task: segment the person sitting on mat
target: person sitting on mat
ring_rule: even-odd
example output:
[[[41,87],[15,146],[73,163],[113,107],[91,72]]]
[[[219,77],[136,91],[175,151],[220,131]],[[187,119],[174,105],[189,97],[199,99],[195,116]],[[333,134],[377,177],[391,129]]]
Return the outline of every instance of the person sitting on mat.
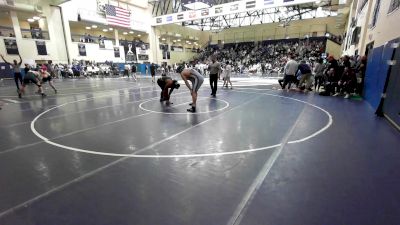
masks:
[[[169,100],[172,92],[173,92],[174,89],[179,89],[180,85],[177,80],[173,80],[172,78],[167,76],[163,76],[157,80],[157,83],[160,87],[162,91],[161,90],[160,98],[160,102],[165,101],[167,105],[172,104]],[[168,93],[168,89],[170,89],[169,91]]]

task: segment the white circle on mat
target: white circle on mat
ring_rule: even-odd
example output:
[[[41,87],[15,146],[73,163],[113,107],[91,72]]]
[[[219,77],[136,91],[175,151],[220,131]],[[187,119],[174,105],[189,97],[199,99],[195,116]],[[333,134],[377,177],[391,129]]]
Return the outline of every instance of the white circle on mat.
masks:
[[[205,99],[210,99],[222,102],[225,104],[224,107],[218,109],[207,111],[198,111],[194,113],[188,112],[169,112],[157,111],[145,108],[146,107],[142,106],[149,102],[153,101],[157,101],[159,100],[152,99],[142,102],[139,106],[139,108],[145,111],[154,113],[167,114],[175,114],[179,115],[184,114],[201,114],[214,112],[221,111],[229,107],[230,104],[226,101],[221,99],[213,98],[202,98],[197,101],[199,101]],[[186,105],[191,102],[187,102],[183,104]],[[174,107],[173,103],[170,107]],[[180,105],[182,104],[177,104]]]
[[[100,152],[87,149],[78,148],[70,146],[63,145],[55,142],[45,137],[38,132],[35,128],[35,124],[38,119],[48,112],[60,107],[76,102],[77,101],[72,101],[67,103],[53,107],[41,113],[32,120],[30,125],[31,129],[34,134],[45,142],[51,145],[67,150],[91,154],[108,156],[121,157],[144,158],[182,158],[219,156],[239,154],[247,153],[265,150],[269,149],[273,149],[282,145],[282,143],[256,148],[236,150],[227,152],[199,153],[197,154],[185,154],[163,155],[156,154],[150,155],[139,154],[135,155],[135,153],[129,154],[110,153],[106,152]],[[318,135],[326,130],[331,126],[333,122],[332,115],[326,110],[318,106],[298,99],[274,94],[264,93],[251,92],[237,91],[238,92],[259,94],[277,97],[281,98],[290,99],[294,101],[300,102],[317,109],[325,113],[328,117],[328,123],[323,127],[317,131],[311,134],[306,137],[291,141],[287,142],[289,144],[293,144],[303,142],[308,140]],[[185,131],[182,131],[175,135],[170,136],[166,140],[174,138]],[[150,149],[146,147],[145,150]],[[156,145],[157,143],[151,145]]]

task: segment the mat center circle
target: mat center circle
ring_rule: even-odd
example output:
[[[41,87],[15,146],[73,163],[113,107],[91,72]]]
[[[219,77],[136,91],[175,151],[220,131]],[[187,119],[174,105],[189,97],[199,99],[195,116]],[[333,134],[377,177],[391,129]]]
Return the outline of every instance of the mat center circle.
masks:
[[[196,114],[209,113],[214,112],[221,111],[229,107],[230,103],[222,99],[202,97],[197,99],[197,109],[196,113],[187,112],[185,108],[190,107],[189,104],[191,101],[180,102],[176,102],[167,106],[164,102],[160,102],[156,99],[152,99],[142,102],[139,106],[140,109],[148,112],[166,114]],[[181,99],[186,97],[179,97],[173,99]]]

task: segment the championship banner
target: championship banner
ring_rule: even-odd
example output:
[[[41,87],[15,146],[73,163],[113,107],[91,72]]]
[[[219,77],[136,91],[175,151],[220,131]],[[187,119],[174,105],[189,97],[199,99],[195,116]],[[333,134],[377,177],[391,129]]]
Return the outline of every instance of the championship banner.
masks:
[[[103,38],[102,38],[100,39],[99,40],[99,48],[101,49],[105,49],[105,43]]]
[[[145,43],[141,43],[137,45],[136,50],[138,62],[148,61],[149,60],[149,56],[148,53],[149,55],[148,49],[149,51],[149,45]]]
[[[19,53],[17,43],[15,39],[4,39],[5,46],[7,54],[14,55],[18,55]]]
[[[114,47],[114,57],[116,58],[120,58],[120,51],[119,47]]]
[[[47,53],[46,42],[44,41],[36,41],[36,44],[38,55],[47,55]]]
[[[85,44],[78,44],[79,54],[81,56],[86,56],[87,54],[86,53],[86,49]]]
[[[121,41],[120,44],[124,47],[125,57],[125,62],[128,63],[136,62],[137,61],[136,54],[136,50],[135,43],[132,41]]]

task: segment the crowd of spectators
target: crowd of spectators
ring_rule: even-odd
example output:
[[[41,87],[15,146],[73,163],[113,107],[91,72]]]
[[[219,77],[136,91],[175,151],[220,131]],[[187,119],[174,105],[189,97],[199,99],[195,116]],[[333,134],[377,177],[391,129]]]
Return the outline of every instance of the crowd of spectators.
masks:
[[[365,74],[367,59],[365,56],[361,57],[359,56],[355,57],[346,55],[336,60],[332,54],[325,59],[321,58],[317,58],[316,60],[300,59],[298,61],[295,55],[290,55],[288,62],[284,65],[284,78],[279,80],[282,89],[286,89],[286,85],[290,89],[292,84],[296,85],[297,90],[313,91],[312,87],[312,83],[314,83],[314,91],[319,92],[320,95],[329,96],[343,96],[348,99],[352,95],[361,95],[362,91]]]
[[[319,57],[324,52],[325,52],[326,38],[309,38],[305,39],[296,39],[274,40],[270,40],[257,43],[251,42],[225,44],[222,48],[217,45],[212,45],[201,51],[197,59],[199,62],[204,61],[211,57],[216,57],[217,60],[223,64],[229,63],[234,69],[237,72],[249,71],[251,73],[259,72],[263,73],[267,71],[277,71],[284,67],[286,61],[285,59],[287,55],[294,54],[302,58],[306,58]]]
[[[223,47],[219,46],[210,46],[205,49],[199,54],[195,68],[207,76],[207,63],[210,58],[216,58],[223,66],[227,64],[232,65],[232,70],[238,72],[248,71],[250,73],[259,73],[264,74],[265,71],[272,70],[278,71],[282,74],[283,78],[279,79],[279,83],[283,89],[291,89],[292,84],[296,90],[305,91],[314,91],[326,96],[343,96],[348,99],[351,95],[361,95],[366,68],[367,58],[358,56],[344,56],[336,59],[335,56],[325,53],[325,49],[327,37],[322,38],[314,38],[285,40],[265,41],[258,43],[250,42],[230,44],[225,44]]]
[[[83,77],[100,76],[104,77],[113,76],[126,76],[135,75],[140,72],[139,63],[115,63],[111,61],[108,61],[100,63],[96,62],[80,60],[73,60],[71,64],[53,64],[51,60],[44,64],[36,64],[34,70],[39,71],[40,69],[49,71],[53,78],[70,78]],[[145,70],[142,72],[145,74],[150,74],[151,65],[153,65],[157,74],[163,75],[167,75],[176,71],[178,64],[172,65],[162,64],[164,65],[159,65],[147,63],[148,64],[143,64]]]

